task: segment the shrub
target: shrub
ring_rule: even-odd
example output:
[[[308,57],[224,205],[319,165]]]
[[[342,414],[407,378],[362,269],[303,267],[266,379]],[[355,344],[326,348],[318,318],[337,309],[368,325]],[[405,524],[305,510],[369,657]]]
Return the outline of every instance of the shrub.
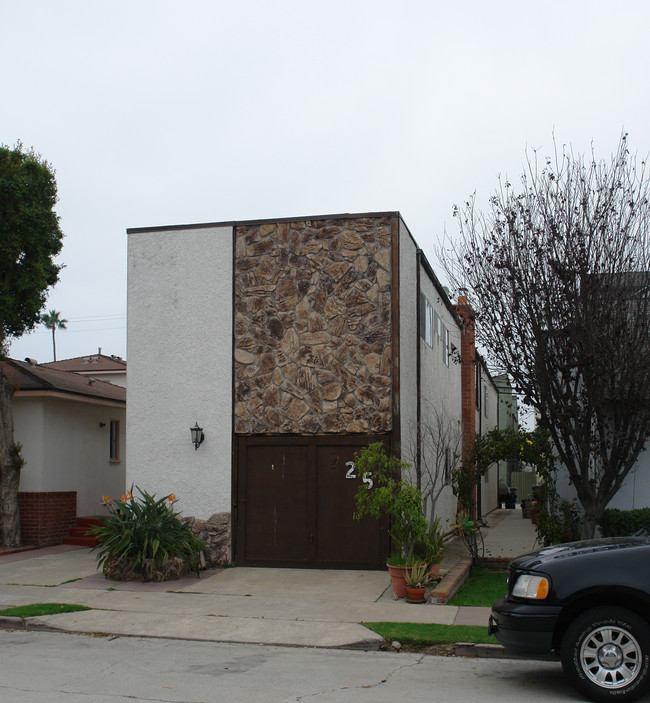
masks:
[[[601,519],[598,524],[604,537],[623,536],[632,535],[640,529],[650,527],[650,507],[625,511],[618,509],[606,509]]]
[[[112,569],[117,567],[130,573],[134,572],[141,575],[144,580],[150,580],[153,574],[161,570],[168,561],[177,558],[181,559],[189,569],[200,575],[201,553],[206,544],[194,534],[188,524],[183,523],[173,508],[176,497],[171,495],[158,499],[137,487],[140,497],[134,497],[131,492],[114,501],[105,496],[103,502],[110,514],[102,519],[102,524],[92,527],[88,532],[97,538],[97,560],[105,575],[109,577]]]
[[[536,526],[536,531],[540,542],[545,546],[576,541],[580,539],[582,524],[581,514],[575,502],[560,498],[555,495],[551,501],[546,496],[546,491],[542,491],[542,500],[539,504],[539,514]]]

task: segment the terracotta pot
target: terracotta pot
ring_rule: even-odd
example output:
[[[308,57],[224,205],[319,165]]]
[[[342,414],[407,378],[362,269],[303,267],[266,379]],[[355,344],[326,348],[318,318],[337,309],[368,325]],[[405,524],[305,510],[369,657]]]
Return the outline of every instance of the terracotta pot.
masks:
[[[429,564],[429,570],[428,572],[431,579],[439,579],[440,563]]]
[[[535,508],[531,508],[529,512],[532,524],[537,524],[539,510]]]
[[[405,573],[408,567],[398,567],[387,565],[388,570],[391,577],[392,588],[397,598],[405,598],[407,594],[405,577]]]
[[[425,601],[426,587],[419,588],[408,586],[406,586],[407,593],[406,600],[412,603],[424,603]]]

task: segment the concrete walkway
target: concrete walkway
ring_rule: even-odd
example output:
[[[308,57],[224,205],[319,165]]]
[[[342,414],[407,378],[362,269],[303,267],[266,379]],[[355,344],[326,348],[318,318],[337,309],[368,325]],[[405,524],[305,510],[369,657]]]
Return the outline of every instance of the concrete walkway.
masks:
[[[382,639],[359,623],[376,621],[487,625],[489,609],[429,604],[416,606],[394,598],[387,573],[382,571],[346,571],[255,568],[236,568],[203,572],[200,579],[190,575],[178,581],[155,584],[111,582],[97,572],[95,555],[88,548],[61,546],[0,555],[0,608],[46,602],[74,603],[92,607],[89,611],[30,618],[28,625],[82,633],[99,633],[228,642],[241,642],[299,646],[376,648]],[[535,531],[529,520],[522,519],[520,510],[498,510],[487,517],[488,528],[484,530],[486,557],[506,559],[534,549]],[[463,544],[455,541],[447,551],[441,567],[441,575],[452,573],[460,560],[467,557]],[[18,627],[24,624],[18,619],[0,618],[0,625]]]

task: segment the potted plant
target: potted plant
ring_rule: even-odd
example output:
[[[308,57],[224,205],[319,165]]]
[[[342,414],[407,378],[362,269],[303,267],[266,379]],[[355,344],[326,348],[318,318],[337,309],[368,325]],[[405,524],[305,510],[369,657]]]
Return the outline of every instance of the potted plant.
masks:
[[[537,524],[539,516],[539,505],[538,501],[533,501],[529,511],[529,514],[532,524]]]
[[[432,580],[437,579],[439,575],[440,563],[442,559],[446,548],[444,543],[445,533],[440,524],[440,518],[436,517],[429,525],[424,541],[416,546],[415,551],[429,567],[428,573]]]
[[[355,496],[357,508],[353,518],[360,519],[365,516],[377,518],[387,517],[390,521],[389,534],[394,547],[387,563],[396,597],[406,597],[406,586],[403,574],[416,558],[416,546],[426,544],[430,526],[423,514],[423,503],[421,491],[401,478],[402,472],[410,469],[410,465],[394,457],[389,457],[382,442],[377,442],[369,445],[355,455],[355,462],[358,472],[363,476],[372,476],[373,486],[372,490],[368,490],[365,484],[360,487]]]
[[[426,588],[431,580],[429,572],[429,564],[424,561],[420,562],[416,562],[407,569],[405,573],[405,578],[407,594],[406,598],[408,602],[415,603],[425,603]]]

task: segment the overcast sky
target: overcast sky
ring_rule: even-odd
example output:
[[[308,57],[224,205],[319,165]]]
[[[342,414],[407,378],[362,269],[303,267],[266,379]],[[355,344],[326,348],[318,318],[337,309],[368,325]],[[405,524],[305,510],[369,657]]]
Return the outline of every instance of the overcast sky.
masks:
[[[399,209],[416,240],[435,266],[434,248],[445,231],[457,232],[451,209],[474,191],[484,203],[502,173],[514,180],[522,171],[527,146],[550,154],[553,132],[559,144],[570,143],[576,151],[588,151],[593,140],[598,157],[610,157],[623,129],[629,132],[631,148],[644,157],[650,150],[650,92],[648,88],[650,2],[644,0],[457,1],[392,0],[262,1],[187,0],[179,1],[0,0],[2,89],[0,142],[12,146],[18,140],[40,152],[56,169],[60,200],[57,207],[65,237],[60,260],[66,266],[46,305],[68,319],[68,330],[57,333],[58,359],[97,352],[126,356],[126,228],[134,227]],[[42,327],[12,344],[10,356],[52,360],[51,334]]]

